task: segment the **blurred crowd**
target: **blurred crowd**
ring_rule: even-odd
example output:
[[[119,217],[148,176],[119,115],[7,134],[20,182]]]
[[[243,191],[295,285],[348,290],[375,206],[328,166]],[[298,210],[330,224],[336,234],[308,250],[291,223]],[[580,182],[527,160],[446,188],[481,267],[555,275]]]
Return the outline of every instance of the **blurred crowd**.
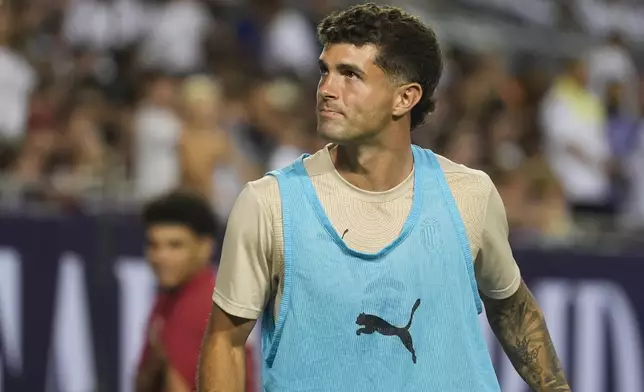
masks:
[[[13,208],[44,206],[70,211],[108,205],[137,204],[179,186],[195,189],[212,199],[218,215],[224,222],[243,184],[325,145],[315,136],[315,90],[318,76],[317,59],[320,49],[315,36],[316,21],[346,1],[317,0],[289,3],[273,0],[0,0],[0,202]],[[505,202],[513,233],[565,240],[580,230],[637,230],[644,226],[644,99],[639,69],[622,38],[623,32],[607,29],[601,33],[604,42],[588,53],[570,53],[570,58],[548,61],[525,54],[467,52],[456,45],[445,45],[445,73],[438,90],[438,107],[423,126],[413,132],[414,141],[460,163],[486,171],[495,182]]]

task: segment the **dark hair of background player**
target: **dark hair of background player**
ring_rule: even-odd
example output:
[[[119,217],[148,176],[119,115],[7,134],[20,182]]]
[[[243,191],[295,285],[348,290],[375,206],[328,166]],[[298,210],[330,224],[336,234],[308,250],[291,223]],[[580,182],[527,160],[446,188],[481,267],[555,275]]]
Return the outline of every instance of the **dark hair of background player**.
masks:
[[[195,234],[199,236],[214,236],[216,231],[216,220],[208,201],[198,195],[183,191],[176,191],[153,201],[144,207],[142,215],[143,221],[146,228],[154,225],[163,224],[181,225],[187,227]]]
[[[395,7],[368,3],[354,6],[346,10],[334,13],[322,20],[318,26],[318,38],[322,45],[346,43],[360,47],[366,45],[375,45],[380,51],[375,63],[390,77],[400,83],[419,83],[423,91],[421,99],[411,111],[411,128],[413,129],[422,123],[427,115],[435,110],[433,95],[442,73],[442,56],[435,33],[417,18]]]

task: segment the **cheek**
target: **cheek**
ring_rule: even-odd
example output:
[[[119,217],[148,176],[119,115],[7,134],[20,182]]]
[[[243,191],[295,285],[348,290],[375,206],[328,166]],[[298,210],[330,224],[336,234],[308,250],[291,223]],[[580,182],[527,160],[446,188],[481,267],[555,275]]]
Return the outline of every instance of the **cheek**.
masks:
[[[386,122],[386,119],[390,117],[390,110],[391,106],[388,101],[384,100],[383,97],[376,95],[372,95],[359,102],[359,116],[362,123],[376,126]]]
[[[171,268],[176,271],[182,270],[188,266],[193,256],[191,251],[186,248],[181,248],[172,251],[172,257],[170,257]]]
[[[170,248],[168,249],[148,251],[148,259],[152,264],[160,273],[175,274],[183,269],[188,264],[191,259],[191,254],[189,250],[185,248],[178,248],[174,249]]]

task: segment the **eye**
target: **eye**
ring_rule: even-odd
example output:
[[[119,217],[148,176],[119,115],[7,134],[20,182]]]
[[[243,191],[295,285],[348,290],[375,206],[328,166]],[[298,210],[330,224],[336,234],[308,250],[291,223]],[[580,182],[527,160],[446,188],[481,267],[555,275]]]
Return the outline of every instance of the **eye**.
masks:
[[[359,77],[357,73],[351,71],[347,71],[345,74],[346,77],[350,79],[359,79]]]
[[[321,73],[319,74],[323,76],[327,74],[328,74],[328,69],[324,67],[320,67],[319,72]]]

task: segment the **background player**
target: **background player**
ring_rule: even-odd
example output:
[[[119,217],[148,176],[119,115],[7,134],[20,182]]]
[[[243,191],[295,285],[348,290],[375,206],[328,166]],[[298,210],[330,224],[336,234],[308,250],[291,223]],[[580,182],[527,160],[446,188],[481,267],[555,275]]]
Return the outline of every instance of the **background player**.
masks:
[[[150,317],[147,340],[136,381],[136,392],[188,392],[194,390],[199,348],[211,305],[208,299],[214,287],[215,277],[211,263],[214,249],[215,219],[207,201],[193,194],[176,192],[154,201],[145,207],[143,214],[147,240],[146,250],[147,258],[155,273],[160,288]]]
[[[479,289],[483,294],[490,324],[518,372],[534,391],[570,391],[538,305],[523,282],[507,241],[507,222],[501,199],[487,175],[451,162],[428,151],[411,146],[410,133],[434,107],[432,96],[441,74],[441,56],[434,33],[415,18],[395,8],[365,4],[328,17],[319,25],[319,37],[325,48],[320,58],[321,76],[318,89],[318,133],[333,144],[281,171],[249,184],[241,194],[229,220],[211,316],[202,351],[199,391],[239,391],[243,389],[244,343],[263,310],[264,390],[352,390],[356,388],[373,390],[500,391],[478,323]]]

